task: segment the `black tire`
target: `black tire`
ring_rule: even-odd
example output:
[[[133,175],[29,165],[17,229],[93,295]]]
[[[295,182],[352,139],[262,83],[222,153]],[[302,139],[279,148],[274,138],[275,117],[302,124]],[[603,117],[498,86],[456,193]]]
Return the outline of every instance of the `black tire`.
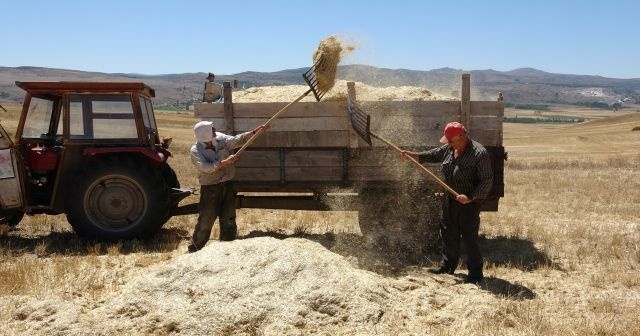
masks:
[[[131,157],[121,156],[112,156],[92,161],[82,167],[77,175],[76,182],[67,196],[65,203],[68,221],[80,236],[91,239],[109,241],[126,240],[136,238],[148,238],[160,229],[163,224],[169,210],[169,200],[168,189],[159,171],[143,161]]]
[[[180,184],[176,174],[174,170],[167,164],[165,163],[162,169],[162,175],[165,181],[168,188],[180,188]]]
[[[180,188],[180,184],[175,172],[166,162],[162,168],[162,176],[169,191],[173,188]],[[170,202],[168,211],[163,221],[163,224],[167,222],[172,216],[173,211],[178,205],[179,201],[172,201],[170,198],[169,202]]]
[[[17,226],[24,216],[24,212],[23,212],[19,210],[12,209],[8,209],[10,210],[0,210],[0,224],[6,224],[10,226],[10,227],[14,227]]]
[[[410,259],[418,260],[424,252],[433,250],[438,245],[439,225],[441,221],[441,198],[434,196],[434,189],[421,185],[403,185],[398,187],[380,188],[364,188],[358,191],[360,203],[358,215],[359,225],[364,238],[369,242],[378,244],[383,243],[404,251]]]

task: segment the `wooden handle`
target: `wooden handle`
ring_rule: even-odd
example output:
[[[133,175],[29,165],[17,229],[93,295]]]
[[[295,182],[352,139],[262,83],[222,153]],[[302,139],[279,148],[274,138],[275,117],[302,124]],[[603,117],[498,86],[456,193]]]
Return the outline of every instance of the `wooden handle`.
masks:
[[[410,160],[422,169],[422,171],[426,173],[431,177],[440,185],[444,188],[455,197],[460,196],[457,192],[450,187],[443,181],[412,157],[408,156]],[[389,141],[373,133],[370,133],[371,136],[383,142],[398,151],[402,153],[403,150],[398,147]]]
[[[291,102],[285,106],[272,116],[264,125],[267,126],[274,120],[282,113],[289,108],[293,104],[298,102],[308,95],[313,90],[309,89],[295,100]],[[248,141],[244,143],[242,147],[235,153],[235,156],[239,156],[248,146],[254,142],[256,138],[261,134],[257,133],[251,136]]]

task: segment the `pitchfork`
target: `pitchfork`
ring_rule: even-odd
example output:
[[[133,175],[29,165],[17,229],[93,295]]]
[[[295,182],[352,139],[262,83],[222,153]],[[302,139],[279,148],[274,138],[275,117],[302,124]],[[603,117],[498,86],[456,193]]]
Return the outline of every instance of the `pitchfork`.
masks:
[[[354,103],[350,94],[348,96],[348,108],[350,120],[353,128],[360,137],[371,146],[372,145],[371,138],[376,138],[399,152],[403,152],[404,151],[386,139],[370,131],[370,115],[367,114]],[[439,184],[456,198],[459,194],[434,174],[422,165],[416,160],[413,157],[407,156],[408,158]]]
[[[304,73],[302,75],[305,81],[308,85],[309,89],[295,100],[285,106],[272,116],[264,125],[267,126],[292,105],[298,102],[308,95],[312,91],[317,101],[320,101],[326,92],[321,90],[318,86],[318,81],[315,74],[316,69],[321,68],[325,61],[325,57],[320,56],[313,66]],[[253,135],[235,154],[235,156],[239,156],[250,144],[254,142],[259,135],[259,133]]]

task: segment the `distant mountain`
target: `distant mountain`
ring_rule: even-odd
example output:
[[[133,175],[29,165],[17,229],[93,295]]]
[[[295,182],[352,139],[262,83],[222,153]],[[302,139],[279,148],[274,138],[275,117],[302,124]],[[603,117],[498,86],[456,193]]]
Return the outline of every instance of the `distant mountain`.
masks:
[[[506,102],[512,104],[545,104],[549,103],[586,104],[640,103],[640,78],[632,79],[618,79],[596,76],[549,73],[531,68],[522,68],[509,71],[483,70],[464,71],[459,69],[445,68],[424,71],[380,68],[364,65],[345,65],[338,68],[337,78],[360,82],[375,86],[419,86],[441,94],[458,96],[460,91],[461,75],[465,73],[471,73],[472,100],[494,100],[499,92],[503,93]],[[207,73],[203,72],[193,73],[153,75],[91,72],[35,67],[0,67],[0,101],[20,102],[23,96],[23,91],[13,84],[17,81],[142,81],[156,89],[156,105],[182,105],[201,100],[203,86]],[[215,82],[238,80],[242,87],[285,85],[305,83],[301,75],[308,68],[300,68],[271,72],[260,72],[250,71],[229,75],[218,75]]]

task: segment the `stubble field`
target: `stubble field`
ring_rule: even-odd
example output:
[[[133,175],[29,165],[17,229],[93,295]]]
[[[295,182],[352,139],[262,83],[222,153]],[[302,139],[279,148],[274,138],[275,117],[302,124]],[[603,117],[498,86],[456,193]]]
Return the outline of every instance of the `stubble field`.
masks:
[[[640,289],[640,132],[631,129],[640,125],[640,113],[601,113],[604,118],[580,124],[504,124],[504,145],[510,156],[505,167],[505,197],[501,200],[499,213],[483,213],[480,244],[485,256],[485,282],[481,287],[461,283],[466,271],[463,266],[453,275],[434,276],[425,271],[438,257],[434,254],[423,262],[390,266],[385,252],[363,244],[354,212],[307,212],[241,209],[238,214],[240,240],[228,243],[217,242],[217,226],[207,247],[196,254],[185,254],[187,242],[197,216],[173,217],[156,237],[148,241],[132,241],[113,244],[86,242],[77,238],[63,216],[27,216],[18,227],[0,235],[0,334],[249,334],[285,334],[582,335],[640,335]],[[187,153],[193,139],[191,129],[195,121],[190,113],[157,113],[160,134],[174,136],[171,162],[183,186],[198,186]],[[19,106],[7,106],[9,113],[0,114],[3,127],[14,131]],[[564,109],[561,113],[585,113],[579,110]],[[198,201],[194,195],[184,202]]]

